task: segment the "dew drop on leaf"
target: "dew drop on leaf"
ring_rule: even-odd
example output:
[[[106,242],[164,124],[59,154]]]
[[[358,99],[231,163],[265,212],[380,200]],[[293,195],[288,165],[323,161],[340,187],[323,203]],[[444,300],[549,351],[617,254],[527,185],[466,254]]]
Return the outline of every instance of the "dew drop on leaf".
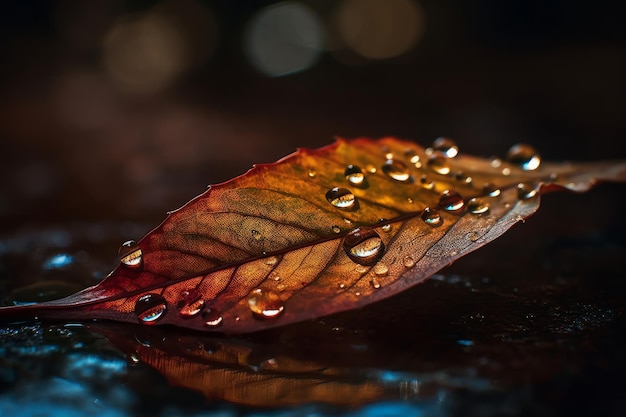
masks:
[[[344,251],[351,260],[360,265],[374,265],[384,254],[385,247],[383,241],[375,230],[368,228],[357,228],[348,233],[345,238],[343,244]]]
[[[380,276],[385,276],[388,274],[389,270],[389,269],[386,264],[382,263],[377,263],[373,268],[375,275]]]
[[[410,173],[408,167],[404,162],[397,160],[391,159],[387,159],[383,165],[382,170],[386,175],[395,180],[401,182],[408,182],[410,179]]]
[[[315,178],[316,174],[317,173],[313,170],[309,170],[308,172],[308,176],[311,178]]]
[[[348,210],[352,210],[358,208],[358,202],[356,198],[352,192],[346,188],[334,187],[326,193],[326,198],[329,203],[334,206],[341,209]]]
[[[537,195],[537,189],[534,185],[527,183],[519,183],[517,186],[517,195],[520,200],[527,200],[531,199]]]
[[[501,191],[499,187],[492,183],[486,183],[483,187],[483,192],[489,197],[496,197],[500,195]]]
[[[366,183],[366,178],[363,172],[360,167],[353,165],[348,165],[344,172],[344,175],[349,183],[357,187],[364,187]]]
[[[458,147],[455,142],[451,139],[444,137],[439,137],[433,142],[432,146],[432,150],[441,152],[445,157],[450,158],[454,158],[458,153]]]
[[[443,209],[450,212],[457,212],[464,208],[464,200],[458,192],[451,190],[445,190],[441,195],[439,202],[439,206]]]
[[[191,290],[187,290],[182,292],[180,301],[177,303],[177,307],[181,316],[185,318],[190,318],[195,316],[201,312],[205,305],[205,302],[200,293],[193,289]]]
[[[284,310],[284,305],[279,295],[272,291],[259,288],[256,288],[249,293],[247,297],[247,302],[252,313],[259,317],[268,318],[272,318],[281,314]]]
[[[510,148],[506,155],[506,160],[511,163],[520,166],[524,170],[534,170],[538,168],[541,162],[541,159],[538,153],[532,146],[525,144],[516,144]]]
[[[262,239],[262,234],[258,231],[253,229],[251,232],[253,238],[258,241]]]
[[[332,225],[331,228],[332,231],[337,234],[341,232],[341,228],[337,225]]]
[[[384,224],[381,228],[382,231],[386,232],[390,232],[392,229],[392,228],[391,224]]]
[[[276,256],[269,256],[269,257],[265,259],[265,264],[271,266],[275,265],[278,261],[278,257]]]
[[[420,158],[416,151],[410,148],[409,148],[405,150],[405,156],[409,161],[412,164],[417,164],[420,162]]]
[[[142,251],[139,245],[133,240],[130,240],[123,243],[118,250],[118,254],[120,258],[120,262],[125,266],[132,269],[139,269],[142,265]]]
[[[216,328],[222,325],[223,319],[218,309],[214,308],[208,308],[202,313],[201,317],[203,321],[205,326],[209,328]]]
[[[164,316],[167,310],[167,303],[162,295],[151,293],[141,296],[136,302],[134,311],[140,321],[145,324],[153,324],[158,320]]]
[[[414,259],[410,256],[405,256],[403,259],[403,264],[406,268],[410,268],[414,267],[416,263]]]
[[[442,175],[446,175],[450,173],[450,167],[446,157],[439,153],[435,153],[429,157],[428,162],[428,167],[433,171],[437,173]]]
[[[473,198],[468,201],[467,206],[468,211],[472,214],[483,214],[489,211],[489,204],[483,200],[479,198]]]
[[[380,283],[376,277],[372,277],[370,281],[370,285],[371,284],[373,288],[378,289],[381,287]]]
[[[426,224],[432,227],[437,227],[443,224],[443,220],[441,216],[437,211],[427,207],[422,213],[421,218]]]

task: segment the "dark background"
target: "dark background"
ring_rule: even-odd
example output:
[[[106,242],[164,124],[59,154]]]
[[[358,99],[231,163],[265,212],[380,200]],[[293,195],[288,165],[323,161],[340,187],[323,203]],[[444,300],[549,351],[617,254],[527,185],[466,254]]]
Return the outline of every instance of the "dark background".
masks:
[[[532,143],[548,160],[617,158],[625,154],[626,29],[623,23],[626,7],[622,2],[547,1],[411,1],[420,17],[420,36],[404,54],[387,59],[367,59],[347,47],[339,48],[333,19],[343,2],[326,0],[303,2],[326,29],[327,50],[319,52],[317,62],[304,71],[280,77],[270,77],[255,69],[242,48],[250,21],[274,1],[89,2],[3,1],[0,19],[2,65],[0,69],[0,167],[3,179],[0,194],[0,218],[6,229],[31,221],[54,222],[83,218],[158,221],[168,211],[202,191],[207,184],[224,181],[247,170],[253,163],[274,161],[300,147],[317,147],[331,142],[334,136],[398,136],[427,145],[437,136],[445,135],[456,139],[462,151],[488,156],[503,154],[513,142]],[[188,54],[184,64],[162,83],[138,92],[118,81],[107,65],[107,38],[121,22],[145,19],[154,15],[165,16],[175,28],[156,40],[179,36]],[[111,49],[131,43],[132,33]],[[148,59],[143,73],[155,71]],[[142,55],[131,48],[130,56]]]
[[[302,1],[327,38],[314,63],[296,73],[273,77],[255,67],[244,47],[252,23],[276,1],[14,1],[0,4],[0,292],[5,304],[21,297],[58,296],[96,282],[115,266],[117,245],[128,238],[139,238],[175,209],[213,184],[243,173],[255,163],[272,162],[300,147],[317,147],[330,143],[334,136],[397,136],[427,145],[442,134],[456,140],[462,152],[487,156],[503,154],[515,142],[529,142],[548,160],[623,159],[626,155],[626,31],[624,2],[536,1]],[[434,415],[622,415],[626,362],[625,257],[622,185],[603,185],[583,196],[563,193],[545,196],[538,214],[488,246],[455,263],[435,279],[367,309],[249,337],[267,353],[286,351],[329,366],[344,366],[356,373],[368,368],[396,371],[437,386],[414,404],[438,404],[442,391],[446,399]],[[64,367],[77,352],[104,360],[103,349],[79,333],[46,342],[47,326],[33,337],[8,328],[1,329],[0,408],[41,401],[61,414],[67,404],[45,389],[65,380],[82,384],[83,413],[92,409],[92,396],[116,404],[102,374],[74,379]],[[383,7],[400,3],[408,7],[419,34],[402,53],[383,59],[363,56],[343,42],[337,24],[337,11],[346,8],[357,16],[370,3]],[[201,398],[177,400],[167,382],[143,366],[115,380],[129,390],[134,406],[117,403],[123,415],[160,415],[168,410],[206,410]],[[365,47],[402,25],[391,19],[378,34],[376,19],[364,21],[365,32],[376,34]],[[406,415],[406,403],[397,398],[388,415]],[[226,404],[227,416],[248,413]],[[23,293],[19,286],[44,283]]]

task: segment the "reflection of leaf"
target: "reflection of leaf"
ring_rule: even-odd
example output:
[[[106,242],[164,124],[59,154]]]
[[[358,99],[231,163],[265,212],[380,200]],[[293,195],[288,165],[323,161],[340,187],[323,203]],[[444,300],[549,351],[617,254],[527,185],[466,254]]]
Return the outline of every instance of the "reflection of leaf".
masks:
[[[331,367],[311,360],[294,359],[283,350],[268,354],[265,346],[260,347],[252,343],[231,338],[217,338],[204,336],[166,333],[154,328],[142,332],[136,328],[129,327],[123,328],[90,324],[91,329],[103,334],[115,345],[133,358],[149,365],[167,377],[171,384],[188,388],[201,392],[207,398],[254,406],[268,406],[277,407],[312,402],[320,402],[345,406],[354,406],[398,395],[396,386],[385,384],[376,373]]]
[[[454,260],[486,244],[538,210],[540,194],[557,188],[583,192],[599,180],[626,181],[625,163],[543,164],[530,147],[514,147],[506,160],[478,158],[456,154],[456,147],[442,139],[426,150],[410,142],[389,138],[376,141],[364,139],[344,141],[316,150],[302,150],[274,164],[256,166],[249,173],[214,187],[171,214],[161,225],[137,243],[122,247],[122,263],[101,284],[59,301],[0,310],[3,317],[23,317],[27,314],[53,318],[101,318],[149,324],[171,324],[183,327],[239,334],[317,317],[362,306],[390,296],[420,282]]]

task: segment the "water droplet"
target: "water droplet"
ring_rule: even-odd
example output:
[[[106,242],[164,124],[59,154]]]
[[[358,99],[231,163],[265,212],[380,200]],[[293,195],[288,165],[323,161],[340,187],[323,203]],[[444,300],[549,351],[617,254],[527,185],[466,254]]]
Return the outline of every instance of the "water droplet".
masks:
[[[366,169],[369,173],[374,174],[378,171],[377,170],[375,166],[370,164],[368,165],[367,165]]]
[[[357,273],[363,274],[369,271],[368,267],[363,265],[357,264],[355,269]]]
[[[345,284],[343,283],[342,282],[339,286],[340,289],[344,289],[345,288]]]
[[[341,232],[341,228],[337,225],[333,225],[332,227],[331,225],[331,229],[334,233],[338,233],[337,234]]]
[[[348,234],[346,236],[343,243],[344,250],[351,260],[360,265],[374,265],[384,254],[385,245],[377,232],[369,228],[358,228],[353,230]]]
[[[316,176],[316,172],[314,170],[310,170],[308,171],[308,175],[310,178],[314,178]]]
[[[118,250],[118,254],[120,258],[120,262],[127,267],[132,269],[136,269],[142,267],[142,251],[139,245],[133,240],[130,240],[123,243]]]
[[[247,301],[251,311],[258,317],[271,318],[278,316],[284,311],[284,305],[279,295],[272,291],[259,288],[256,288],[249,293],[247,297]]]
[[[454,141],[448,138],[444,137],[439,137],[434,141],[432,146],[433,150],[441,152],[445,157],[450,158],[454,158],[458,153],[458,147]]]
[[[502,169],[502,174],[506,176],[510,175],[511,173],[511,169],[507,167],[506,167]]]
[[[498,158],[493,158],[490,163],[490,165],[494,168],[499,168],[502,164],[502,160]]]
[[[164,297],[158,294],[151,293],[141,296],[136,302],[134,312],[142,323],[147,324],[152,324],[164,316],[167,310],[167,303]]]
[[[348,165],[345,170],[344,175],[349,183],[357,187],[364,187],[367,183],[365,175],[359,166],[352,165]]]
[[[262,234],[258,231],[253,229],[251,232],[253,238],[258,241],[262,239]]]
[[[410,204],[414,203],[414,202],[413,198],[409,197],[407,197],[407,202]]]
[[[489,204],[481,199],[479,198],[473,198],[468,201],[467,206],[468,211],[472,214],[480,214],[487,213],[489,210]]]
[[[410,268],[414,267],[416,263],[414,259],[410,256],[405,256],[403,259],[403,263],[406,268]]]
[[[139,364],[140,360],[138,354],[135,352],[133,352],[128,355],[128,361],[131,366]]]
[[[492,197],[496,197],[500,195],[501,194],[501,190],[495,184],[491,183],[486,183],[483,187],[483,191],[487,196]]]
[[[375,275],[380,276],[385,276],[387,275],[389,270],[386,264],[382,263],[378,263],[373,267]]]
[[[421,218],[426,224],[432,227],[437,227],[439,226],[444,222],[439,212],[428,207],[422,212]]]
[[[510,148],[506,155],[506,160],[513,164],[520,166],[524,170],[534,170],[538,168],[541,162],[541,159],[536,150],[532,146],[525,144],[516,144]]]
[[[275,265],[278,261],[278,257],[276,256],[271,256],[265,259],[265,264],[271,266]]]
[[[409,148],[405,150],[405,156],[409,161],[411,164],[415,164],[419,163],[420,159],[420,158],[416,151],[412,149]]]
[[[355,291],[355,296],[357,296],[357,297],[361,295],[361,293],[357,291],[356,293]]]
[[[458,192],[451,190],[445,190],[441,195],[439,202],[439,207],[447,211],[452,212],[457,212],[464,208],[464,200]]]
[[[334,206],[341,209],[348,210],[352,210],[358,208],[358,202],[356,198],[352,192],[346,188],[334,187],[326,193],[326,198],[329,203]]]
[[[186,318],[189,318],[195,316],[201,312],[205,305],[205,302],[200,293],[193,289],[191,290],[183,291],[181,294],[181,298],[177,305],[178,310],[180,315]]]
[[[522,200],[527,200],[531,199],[536,196],[538,191],[536,187],[534,185],[526,183],[519,183],[517,186],[517,194],[519,199]]]
[[[450,167],[446,157],[439,153],[435,153],[429,157],[428,162],[428,167],[435,172],[442,175],[446,175],[450,173]]]
[[[379,289],[381,287],[380,283],[376,277],[372,277],[370,281],[370,284],[374,287],[372,288]]]
[[[211,328],[216,328],[222,325],[223,321],[223,318],[220,313],[218,309],[214,308],[208,308],[202,313],[201,317],[203,321],[205,326]]]
[[[410,179],[410,173],[408,167],[404,162],[397,160],[392,159],[388,159],[382,166],[382,170],[386,175],[395,180],[401,182],[408,182]]]
[[[390,232],[392,229],[392,228],[391,224],[384,224],[381,228],[382,231],[386,232]]]

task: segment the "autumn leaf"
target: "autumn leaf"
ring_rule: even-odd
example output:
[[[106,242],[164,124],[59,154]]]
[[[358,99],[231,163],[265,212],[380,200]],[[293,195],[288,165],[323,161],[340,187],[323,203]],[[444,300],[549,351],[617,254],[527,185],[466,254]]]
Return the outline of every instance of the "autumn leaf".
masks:
[[[120,250],[120,265],[99,284],[64,299],[35,305],[1,308],[0,314],[5,320],[32,317],[64,319],[105,319],[144,324],[167,324],[194,329],[236,333],[250,332],[318,317],[363,306],[395,294],[417,284],[460,257],[497,238],[516,223],[529,217],[538,209],[541,194],[558,189],[584,192],[598,181],[626,181],[625,162],[573,163],[554,164],[542,162],[538,154],[528,145],[515,145],[504,159],[485,159],[459,154],[453,141],[441,137],[428,149],[395,138],[343,140],[317,150],[303,149],[273,164],[258,165],[244,175],[215,186],[172,213],[155,229],[137,243],[127,242]]]

